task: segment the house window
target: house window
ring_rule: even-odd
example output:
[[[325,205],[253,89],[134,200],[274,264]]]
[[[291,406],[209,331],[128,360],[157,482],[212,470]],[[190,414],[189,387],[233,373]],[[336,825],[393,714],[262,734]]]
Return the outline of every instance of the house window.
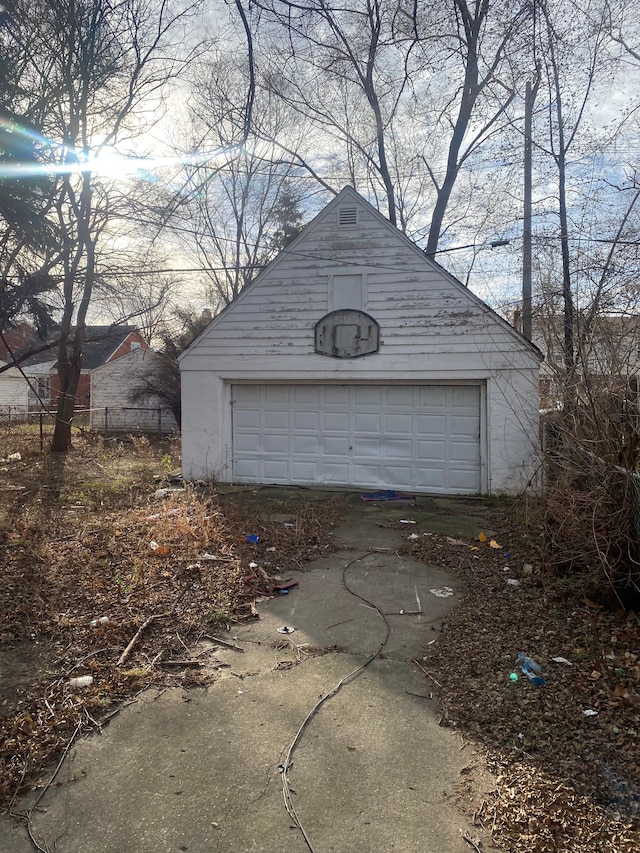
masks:
[[[50,376],[44,376],[42,377],[38,377],[35,385],[37,393],[37,398],[44,403],[49,403],[51,395]]]
[[[357,223],[357,207],[340,207],[338,211],[338,223],[340,227],[349,226],[355,226]]]
[[[141,345],[140,342],[136,341],[131,341],[130,347],[131,351],[135,350],[140,349]]]

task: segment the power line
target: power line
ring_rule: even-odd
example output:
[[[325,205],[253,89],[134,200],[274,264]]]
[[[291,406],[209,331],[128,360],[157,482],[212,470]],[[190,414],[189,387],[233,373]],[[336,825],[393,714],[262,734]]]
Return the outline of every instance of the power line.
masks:
[[[146,269],[137,270],[99,271],[95,274],[99,278],[125,277],[189,273],[229,272],[265,269],[270,264],[245,264],[214,267],[204,265],[197,267]],[[280,254],[287,253],[303,259],[325,261],[341,266],[352,267],[367,267],[391,271],[416,272],[421,270],[408,270],[404,267],[368,261],[364,263],[300,252],[286,248]],[[467,244],[443,248],[428,254],[416,244],[413,244],[429,258],[436,254],[443,254],[470,249],[502,248],[521,240],[521,236],[517,235],[511,238],[499,239],[488,242]],[[640,241],[628,241],[611,238],[594,238],[570,235],[569,239],[587,242],[628,246],[640,246]],[[540,241],[560,240],[560,235],[535,235],[534,239]],[[8,278],[19,278],[16,276],[7,276]]]

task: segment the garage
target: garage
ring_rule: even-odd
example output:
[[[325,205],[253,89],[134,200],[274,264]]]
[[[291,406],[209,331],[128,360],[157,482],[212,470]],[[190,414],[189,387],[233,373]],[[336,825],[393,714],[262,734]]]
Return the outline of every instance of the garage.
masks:
[[[443,495],[519,493],[534,483],[539,469],[538,422],[538,380],[541,355],[519,332],[403,234],[353,189],[347,186],[213,320],[180,357],[182,392],[182,467],[184,479],[232,483],[340,487],[371,491],[384,489]]]
[[[419,490],[445,494],[476,493],[481,490],[480,447],[480,385],[408,385],[386,386],[341,384],[336,385],[234,385],[232,392],[233,416],[233,480],[238,483],[311,484]]]

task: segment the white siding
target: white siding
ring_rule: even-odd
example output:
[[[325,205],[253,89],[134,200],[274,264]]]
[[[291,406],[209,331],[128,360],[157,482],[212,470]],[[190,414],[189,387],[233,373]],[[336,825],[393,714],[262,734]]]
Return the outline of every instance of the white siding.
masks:
[[[152,396],[143,401],[132,403],[130,396],[134,388],[144,374],[150,370],[157,356],[149,350],[136,349],[92,371],[91,378],[91,427],[95,429],[114,431],[138,430],[170,432],[177,426],[172,413],[157,397]]]
[[[181,358],[183,393],[183,461],[185,476],[231,479],[232,436],[230,385],[243,381],[257,384],[282,383],[370,382],[379,385],[402,382],[414,384],[476,382],[486,388],[486,409],[483,413],[487,437],[482,459],[483,491],[514,491],[526,483],[534,467],[537,438],[537,377],[540,359],[534,349],[481,301],[427,257],[352,190],[344,190],[262,274],[216,319]],[[314,325],[335,306],[361,308],[381,324],[380,352],[355,359],[333,359],[314,352]],[[357,226],[339,227],[336,208],[346,200],[358,209]],[[360,299],[357,282],[362,280],[362,305],[343,305],[344,299]],[[334,300],[333,286],[347,285]]]
[[[16,368],[12,368],[0,374],[0,416],[8,415],[15,411],[28,411],[28,384],[20,373]]]

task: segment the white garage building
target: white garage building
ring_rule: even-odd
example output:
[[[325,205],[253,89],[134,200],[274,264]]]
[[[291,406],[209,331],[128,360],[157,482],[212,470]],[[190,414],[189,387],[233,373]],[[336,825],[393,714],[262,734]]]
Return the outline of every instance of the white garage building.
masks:
[[[346,187],[210,325],[181,357],[183,470],[186,479],[216,479],[223,482],[342,486],[370,489],[396,489],[438,494],[513,493],[526,487],[537,467],[539,352],[470,291],[429,258],[351,188]]]

